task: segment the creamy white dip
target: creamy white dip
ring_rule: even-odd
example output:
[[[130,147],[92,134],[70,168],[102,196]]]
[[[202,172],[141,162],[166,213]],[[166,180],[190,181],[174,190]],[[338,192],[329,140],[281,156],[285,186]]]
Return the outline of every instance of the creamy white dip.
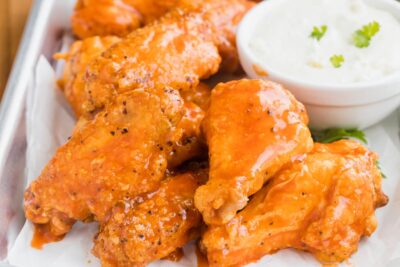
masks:
[[[248,44],[258,63],[267,73],[271,71],[304,81],[326,84],[349,84],[377,80],[400,71],[400,23],[395,17],[385,10],[381,10],[370,5],[364,0],[280,0],[270,7],[269,11],[258,23],[249,44]],[[369,46],[365,48],[357,48],[353,42],[353,33],[364,26],[374,21],[380,24],[380,30],[371,40]],[[319,40],[309,37],[314,27],[319,27],[326,24],[327,30],[324,36]],[[344,61],[340,67],[335,68],[330,60],[333,55],[343,55]]]

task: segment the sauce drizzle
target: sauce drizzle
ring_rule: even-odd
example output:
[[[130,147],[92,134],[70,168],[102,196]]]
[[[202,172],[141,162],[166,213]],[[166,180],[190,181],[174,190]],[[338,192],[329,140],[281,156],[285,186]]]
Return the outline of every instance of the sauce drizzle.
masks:
[[[35,226],[34,234],[31,243],[31,245],[33,248],[41,250],[45,244],[61,241],[64,237],[65,236],[56,236],[52,235],[49,229],[49,225],[35,225],[34,228]]]
[[[197,264],[198,267],[209,267],[209,264],[207,258],[201,251],[197,245],[196,247]]]

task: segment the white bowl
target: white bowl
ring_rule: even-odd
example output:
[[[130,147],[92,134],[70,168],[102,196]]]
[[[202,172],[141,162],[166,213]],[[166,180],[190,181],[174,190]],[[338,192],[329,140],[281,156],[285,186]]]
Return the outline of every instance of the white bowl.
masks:
[[[278,73],[269,68],[267,77],[263,72],[259,63],[249,47],[249,43],[252,37],[255,26],[262,17],[267,16],[271,6],[282,0],[266,0],[253,8],[244,18],[239,26],[237,36],[237,44],[240,58],[243,68],[250,77],[256,79],[265,79],[274,81],[282,84],[295,95],[298,100],[305,104],[310,118],[310,124],[312,128],[320,129],[329,128],[356,128],[363,129],[377,123],[386,117],[400,106],[400,72],[376,81],[366,82],[349,85],[324,85],[306,81],[302,81],[287,77],[284,73]],[[400,20],[400,4],[394,0],[364,0],[369,4],[378,8],[386,10]]]

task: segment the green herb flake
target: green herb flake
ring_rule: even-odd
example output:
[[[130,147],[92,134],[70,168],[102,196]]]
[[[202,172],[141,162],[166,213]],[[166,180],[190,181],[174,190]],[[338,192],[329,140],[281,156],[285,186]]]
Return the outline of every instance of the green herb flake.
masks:
[[[313,30],[310,35],[310,37],[318,40],[319,41],[321,40],[327,31],[328,27],[326,25],[323,25],[320,27],[315,26],[314,25]]]
[[[375,163],[378,169],[380,170],[382,178],[386,179],[387,177],[382,171],[382,169],[379,161],[376,161]]]
[[[353,42],[356,47],[361,48],[365,48],[369,46],[372,38],[373,37],[380,31],[380,24],[375,21],[365,25],[360,29],[356,31],[353,35]]]
[[[313,130],[312,132],[313,138],[315,142],[325,143],[331,143],[340,140],[345,139],[347,140],[353,138],[353,139],[357,139],[366,144],[367,144],[367,141],[364,132],[357,129],[341,129],[337,128],[339,129],[329,129],[321,131],[317,131]]]
[[[330,61],[334,68],[340,68],[345,60],[344,56],[342,55],[333,55],[330,59]]]

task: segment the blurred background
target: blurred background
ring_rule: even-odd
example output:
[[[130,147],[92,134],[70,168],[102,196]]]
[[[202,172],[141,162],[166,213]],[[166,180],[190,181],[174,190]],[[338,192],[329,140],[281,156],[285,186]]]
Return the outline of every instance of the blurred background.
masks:
[[[24,27],[31,5],[34,0],[0,0],[0,100],[4,90],[11,67],[18,48],[19,41],[21,37]]]

